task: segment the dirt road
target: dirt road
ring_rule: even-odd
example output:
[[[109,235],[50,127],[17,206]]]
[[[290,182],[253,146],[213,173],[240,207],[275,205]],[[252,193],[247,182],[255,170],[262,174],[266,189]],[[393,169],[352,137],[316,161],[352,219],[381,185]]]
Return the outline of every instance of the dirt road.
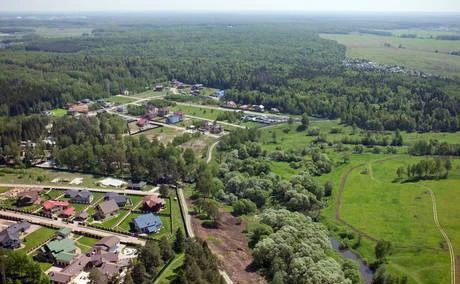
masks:
[[[428,191],[431,197],[432,201],[433,219],[436,226],[438,230],[441,234],[446,242],[447,243],[450,256],[451,268],[451,284],[455,284],[456,282],[456,258],[452,243],[451,242],[447,234],[444,230],[439,222],[438,218],[437,207],[436,198],[434,192],[428,187],[424,185],[420,184],[416,184],[416,185],[425,189]]]

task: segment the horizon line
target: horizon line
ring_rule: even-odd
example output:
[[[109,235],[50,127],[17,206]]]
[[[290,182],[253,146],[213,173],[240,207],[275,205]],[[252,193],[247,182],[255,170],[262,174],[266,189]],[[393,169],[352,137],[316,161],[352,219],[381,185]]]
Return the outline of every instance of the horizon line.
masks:
[[[445,10],[439,11],[418,11],[408,10],[388,11],[366,10],[219,10],[215,9],[203,10],[176,10],[172,9],[154,10],[0,10],[0,14],[5,13],[11,14],[14,13],[36,13],[43,14],[50,13],[48,14],[65,13],[69,14],[92,13],[115,13],[128,14],[132,13],[134,14],[165,13],[182,13],[186,14],[207,13],[241,13],[246,14],[250,13],[281,14],[287,13],[292,14],[309,14],[313,13],[318,14],[338,14],[336,13],[345,14],[392,14],[390,13],[401,14],[403,13],[408,14],[460,14],[460,10],[458,11]]]

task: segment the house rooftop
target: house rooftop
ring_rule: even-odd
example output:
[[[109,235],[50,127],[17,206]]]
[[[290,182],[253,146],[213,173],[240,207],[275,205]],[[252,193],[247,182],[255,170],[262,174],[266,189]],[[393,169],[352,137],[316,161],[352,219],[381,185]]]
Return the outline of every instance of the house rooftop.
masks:
[[[51,241],[48,243],[46,245],[50,251],[54,254],[56,254],[62,252],[70,252],[76,249],[75,244],[75,242],[73,240],[66,238],[62,239],[56,240]]]
[[[46,200],[43,204],[44,209],[49,210],[57,206],[60,206],[65,207],[69,206],[69,202],[67,201],[48,200]]]
[[[108,236],[99,240],[95,245],[95,247],[99,247],[104,246],[108,248],[114,247],[120,243],[120,239],[118,237],[114,236]]]
[[[134,219],[133,222],[136,227],[140,229],[147,229],[148,232],[151,233],[158,231],[161,227],[162,226],[162,222],[159,216],[152,214],[154,213],[151,213],[147,214],[141,215]]]
[[[119,207],[115,201],[116,200],[111,199],[110,200],[104,201],[100,203],[97,205],[100,211],[105,215],[110,214],[118,210],[119,208]]]

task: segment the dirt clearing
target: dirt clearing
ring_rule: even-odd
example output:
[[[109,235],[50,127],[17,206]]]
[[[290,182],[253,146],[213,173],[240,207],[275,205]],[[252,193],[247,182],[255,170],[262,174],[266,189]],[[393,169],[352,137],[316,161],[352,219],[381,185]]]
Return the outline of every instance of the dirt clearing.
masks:
[[[237,220],[230,213],[222,212],[221,224],[218,229],[206,228],[203,227],[200,220],[196,218],[192,218],[192,223],[194,231],[197,237],[207,241],[210,248],[218,257],[222,262],[224,266],[224,269],[235,284],[240,283],[249,283],[253,284],[262,283],[266,283],[263,277],[253,270],[250,266],[253,260],[247,243],[247,239],[243,232],[245,228],[246,224],[237,225]],[[190,200],[188,200],[189,205],[191,206]]]

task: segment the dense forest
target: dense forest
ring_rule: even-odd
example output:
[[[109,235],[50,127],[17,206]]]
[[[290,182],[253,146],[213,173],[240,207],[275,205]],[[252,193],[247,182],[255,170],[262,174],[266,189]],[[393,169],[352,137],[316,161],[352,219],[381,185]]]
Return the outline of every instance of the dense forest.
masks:
[[[305,25],[300,19],[298,23],[245,23],[230,25],[220,23],[204,25],[198,22],[188,25],[181,23],[165,25],[156,25],[141,23],[129,25],[110,25],[101,23],[93,29],[91,34],[68,38],[54,38],[32,37],[23,39],[23,44],[10,47],[0,53],[0,68],[10,71],[0,74],[1,115],[16,115],[49,109],[78,99],[106,97],[117,94],[126,89],[137,92],[150,88],[154,84],[175,78],[188,83],[202,83],[208,86],[227,90],[225,99],[244,104],[264,104],[267,108],[275,107],[286,113],[297,114],[307,113],[314,116],[341,119],[348,124],[371,130],[454,131],[459,129],[460,101],[455,95],[460,86],[459,80],[424,78],[401,74],[349,70],[341,64],[345,56],[345,47],[319,37],[314,27]]]

